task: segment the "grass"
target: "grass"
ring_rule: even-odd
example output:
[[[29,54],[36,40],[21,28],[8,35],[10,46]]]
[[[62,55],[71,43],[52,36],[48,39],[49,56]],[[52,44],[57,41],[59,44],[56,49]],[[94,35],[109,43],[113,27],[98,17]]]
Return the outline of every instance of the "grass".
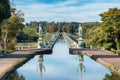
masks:
[[[16,46],[27,46],[32,45],[32,46],[38,43],[36,42],[28,42],[26,43],[17,43]]]
[[[110,54],[120,55],[120,51],[112,51],[106,50],[104,51]]]
[[[15,45],[15,49],[17,47],[24,47],[24,49],[35,48],[37,48],[38,45],[37,44],[39,43],[35,42],[28,42],[26,43],[18,43]]]
[[[104,51],[110,54],[116,54],[114,52],[107,50]]]
[[[35,48],[37,47],[37,42],[28,42],[26,43],[18,43],[14,46],[24,46],[22,47],[26,46],[24,47],[29,46]],[[4,49],[2,49],[1,45],[0,47],[0,54],[4,54]],[[7,52],[7,53],[11,53],[15,50],[10,50],[8,51]],[[26,49],[30,48],[28,47],[29,48],[24,48]]]

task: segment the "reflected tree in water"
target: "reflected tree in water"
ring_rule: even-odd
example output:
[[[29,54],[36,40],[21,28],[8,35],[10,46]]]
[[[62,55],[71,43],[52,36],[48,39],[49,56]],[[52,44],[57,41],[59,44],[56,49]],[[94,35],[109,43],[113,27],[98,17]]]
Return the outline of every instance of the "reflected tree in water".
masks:
[[[15,72],[11,74],[8,78],[8,79],[5,80],[25,80],[25,77],[24,76],[19,74],[19,72],[18,74],[16,70]]]
[[[106,74],[104,79],[102,80],[120,80],[120,75],[119,75],[116,73],[111,72],[111,74]]]

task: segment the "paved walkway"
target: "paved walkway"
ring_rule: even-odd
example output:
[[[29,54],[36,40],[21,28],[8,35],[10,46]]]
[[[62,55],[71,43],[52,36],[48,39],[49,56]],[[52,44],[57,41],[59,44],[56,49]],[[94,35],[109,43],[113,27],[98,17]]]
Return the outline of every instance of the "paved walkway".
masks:
[[[120,55],[110,54],[106,52],[100,51],[83,51],[86,52],[87,55],[89,55],[96,60],[99,59],[101,59],[110,63],[111,64],[115,65],[119,67],[120,67]]]

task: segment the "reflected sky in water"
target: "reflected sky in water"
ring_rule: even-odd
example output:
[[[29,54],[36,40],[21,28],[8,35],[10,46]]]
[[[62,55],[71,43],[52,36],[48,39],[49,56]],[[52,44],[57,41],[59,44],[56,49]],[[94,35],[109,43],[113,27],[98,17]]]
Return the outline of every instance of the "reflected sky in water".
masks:
[[[24,65],[18,69],[17,70],[17,74],[24,76],[24,80],[103,80],[105,78],[106,74],[109,75],[111,75],[111,72],[106,68],[100,64],[94,61],[86,56],[80,55],[70,55],[69,52],[69,48],[68,50],[67,46],[63,40],[58,40],[53,49],[53,51],[52,55],[40,55],[36,56]]]

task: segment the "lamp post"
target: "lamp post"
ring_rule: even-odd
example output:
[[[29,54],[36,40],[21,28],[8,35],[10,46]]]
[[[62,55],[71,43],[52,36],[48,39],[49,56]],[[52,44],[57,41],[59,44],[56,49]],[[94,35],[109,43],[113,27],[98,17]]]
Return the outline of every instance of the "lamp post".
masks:
[[[38,48],[42,48],[43,46],[43,42],[42,35],[43,31],[41,25],[42,24],[39,24],[39,28],[38,35],[39,33],[38,44]]]
[[[78,43],[79,48],[84,48],[84,44],[83,40],[82,36],[83,38],[83,31],[80,23],[79,26],[78,30],[79,28],[78,33],[79,36]]]

